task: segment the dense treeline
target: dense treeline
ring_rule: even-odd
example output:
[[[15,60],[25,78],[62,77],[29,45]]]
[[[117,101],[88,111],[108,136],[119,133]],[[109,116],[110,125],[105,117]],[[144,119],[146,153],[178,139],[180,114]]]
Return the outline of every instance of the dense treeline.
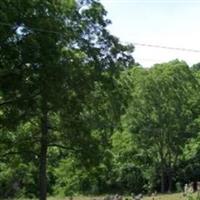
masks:
[[[16,1],[2,0],[0,4],[0,31],[1,35],[0,42],[0,189],[0,198],[17,197],[38,197],[42,200],[46,200],[46,195],[72,195],[76,193],[91,194],[114,193],[133,193],[158,191],[163,192],[179,190],[185,182],[200,180],[200,139],[199,135],[200,125],[200,67],[199,63],[190,68],[185,62],[176,60],[167,63],[159,64],[147,69],[135,64],[132,55],[133,47],[129,45],[124,45],[107,31],[106,27],[110,22],[106,17],[106,12],[103,7],[98,1],[88,0],[77,1],[69,0],[58,1],[54,0],[20,0]]]

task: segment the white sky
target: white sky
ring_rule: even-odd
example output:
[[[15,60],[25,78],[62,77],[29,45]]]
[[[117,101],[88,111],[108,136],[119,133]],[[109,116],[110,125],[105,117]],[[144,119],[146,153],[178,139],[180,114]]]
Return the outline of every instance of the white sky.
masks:
[[[133,43],[143,43],[157,45],[190,49],[200,50],[200,0],[100,0],[108,12],[108,18],[112,20],[112,25],[109,26],[109,30],[123,42]],[[135,45],[135,51],[133,55],[136,61],[143,65],[145,67],[149,67],[156,63],[169,61],[177,58],[181,60],[184,60],[190,65],[200,62],[200,52],[198,53],[182,51],[169,50]]]

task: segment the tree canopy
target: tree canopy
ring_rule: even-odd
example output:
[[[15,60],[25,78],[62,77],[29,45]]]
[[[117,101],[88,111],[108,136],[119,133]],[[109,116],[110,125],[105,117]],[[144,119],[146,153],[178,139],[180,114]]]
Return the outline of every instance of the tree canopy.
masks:
[[[76,194],[129,193],[152,192],[156,190],[162,192],[175,191],[177,183],[184,184],[189,181],[197,181],[200,177],[199,165],[200,141],[199,133],[200,127],[200,75],[199,64],[189,67],[184,61],[174,60],[166,63],[156,64],[151,68],[146,68],[134,63],[133,53],[134,47],[130,45],[125,45],[108,31],[107,26],[111,23],[106,16],[107,12],[99,1],[93,0],[32,0],[28,1],[22,0],[1,0],[0,5],[0,121],[0,198],[37,197],[41,200],[46,200],[47,195],[60,195],[67,196]]]

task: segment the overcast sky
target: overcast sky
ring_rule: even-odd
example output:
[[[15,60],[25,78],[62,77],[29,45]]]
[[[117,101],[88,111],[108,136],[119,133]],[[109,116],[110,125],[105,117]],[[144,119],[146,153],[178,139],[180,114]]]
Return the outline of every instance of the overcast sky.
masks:
[[[109,26],[109,30],[123,42],[136,43],[141,43],[165,46],[198,50],[200,51],[200,0],[100,0],[108,12],[108,18],[112,20],[112,25]],[[134,56],[135,60],[145,67],[149,67],[156,63],[168,61],[177,58],[181,60],[185,60],[189,65],[200,62],[200,52],[179,51],[148,47],[135,45],[135,49]]]

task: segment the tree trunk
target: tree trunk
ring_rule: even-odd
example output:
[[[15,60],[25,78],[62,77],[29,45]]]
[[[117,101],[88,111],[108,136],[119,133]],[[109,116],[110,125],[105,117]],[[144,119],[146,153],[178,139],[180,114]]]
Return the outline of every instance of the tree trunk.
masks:
[[[161,171],[161,193],[164,193],[165,191],[165,176],[164,169],[162,166]]]
[[[44,111],[43,114],[41,121],[41,131],[40,148],[40,152],[39,169],[39,199],[42,200],[46,200],[47,196],[47,177],[46,173],[47,163],[47,157],[48,139],[48,120],[47,111]]]
[[[172,176],[173,172],[172,174],[172,169],[169,169],[168,172],[168,192],[171,193],[172,189]]]
[[[164,144],[162,140],[161,139],[159,146],[159,152],[161,161],[160,165],[160,169],[161,183],[161,193],[164,193],[165,191],[165,162],[163,150]],[[162,135],[165,133],[161,132],[161,136]]]

